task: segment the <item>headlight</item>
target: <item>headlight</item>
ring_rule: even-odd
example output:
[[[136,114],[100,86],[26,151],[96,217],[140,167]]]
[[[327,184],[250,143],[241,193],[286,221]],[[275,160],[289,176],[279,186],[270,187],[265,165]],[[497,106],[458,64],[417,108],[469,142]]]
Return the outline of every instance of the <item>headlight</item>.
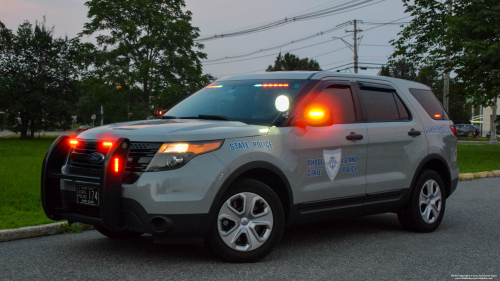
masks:
[[[176,169],[181,167],[198,155],[216,150],[220,148],[224,140],[217,140],[215,141],[193,142],[171,143],[167,143],[163,144],[154,157],[147,168],[146,172]]]

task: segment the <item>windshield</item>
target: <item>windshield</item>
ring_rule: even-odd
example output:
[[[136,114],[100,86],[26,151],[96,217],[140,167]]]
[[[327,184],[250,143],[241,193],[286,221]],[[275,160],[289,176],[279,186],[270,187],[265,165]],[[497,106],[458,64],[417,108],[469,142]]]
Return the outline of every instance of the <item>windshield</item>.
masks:
[[[286,96],[291,101],[309,80],[244,80],[242,81],[227,81],[215,82],[199,91],[182,101],[163,115],[178,118],[191,118],[210,119],[210,117],[220,117],[216,120],[224,120],[226,116],[228,120],[240,121],[248,124],[263,125],[270,126],[278,116],[280,112],[276,106],[276,99],[280,96]]]

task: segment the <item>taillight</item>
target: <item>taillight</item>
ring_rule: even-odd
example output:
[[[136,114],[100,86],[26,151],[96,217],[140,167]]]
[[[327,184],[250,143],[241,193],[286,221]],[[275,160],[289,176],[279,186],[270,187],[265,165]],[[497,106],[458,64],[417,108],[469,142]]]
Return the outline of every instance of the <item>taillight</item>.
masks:
[[[450,125],[450,128],[454,135],[457,136],[457,131],[455,127],[455,125]]]

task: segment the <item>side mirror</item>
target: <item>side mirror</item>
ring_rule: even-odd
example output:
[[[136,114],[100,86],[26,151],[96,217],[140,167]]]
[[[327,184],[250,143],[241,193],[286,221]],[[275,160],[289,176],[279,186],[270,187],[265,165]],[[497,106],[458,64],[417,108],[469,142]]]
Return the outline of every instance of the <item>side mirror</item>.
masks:
[[[311,104],[306,106],[303,113],[303,118],[300,118],[305,121],[306,125],[314,127],[332,126],[333,120],[332,113],[329,108],[321,104]]]

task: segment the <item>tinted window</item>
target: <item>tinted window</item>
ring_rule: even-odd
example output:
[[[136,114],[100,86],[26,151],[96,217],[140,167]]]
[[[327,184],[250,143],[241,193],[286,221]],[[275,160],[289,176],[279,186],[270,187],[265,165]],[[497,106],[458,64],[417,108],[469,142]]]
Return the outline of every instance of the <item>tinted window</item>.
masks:
[[[364,104],[364,114],[366,120],[371,122],[398,121],[401,119],[400,118],[397,105],[392,92],[386,92],[367,90],[361,90],[360,93],[361,98]]]
[[[354,105],[351,90],[349,84],[330,84],[318,92],[320,93],[314,93],[310,94],[301,102],[302,104],[301,108],[305,108],[309,105],[314,104],[320,104],[326,106],[331,112],[333,124],[342,124],[355,123],[356,121]]]
[[[401,100],[397,95],[396,93],[393,93],[394,98],[396,102],[400,119],[401,120],[410,120],[410,114],[409,114],[407,109]]]
[[[432,119],[439,120],[449,120],[449,118],[438,99],[436,97],[431,90],[419,89],[409,89],[410,92],[421,105],[427,113]]]

